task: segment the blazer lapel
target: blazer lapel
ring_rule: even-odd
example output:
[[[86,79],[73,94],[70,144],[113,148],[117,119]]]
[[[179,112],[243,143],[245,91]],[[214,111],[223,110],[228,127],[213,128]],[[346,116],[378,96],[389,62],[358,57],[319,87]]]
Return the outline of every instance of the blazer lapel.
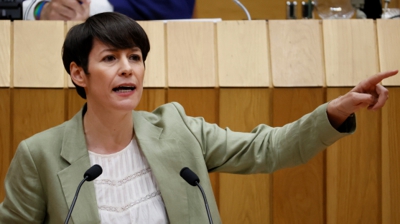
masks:
[[[183,167],[179,152],[176,148],[177,143],[173,136],[163,136],[163,129],[155,126],[148,121],[138,112],[133,111],[135,136],[141,149],[146,157],[158,184],[169,218],[170,223],[190,223],[189,219],[188,200],[185,185],[182,184],[182,179],[179,174],[180,171]]]
[[[82,180],[85,172],[91,166],[83,130],[82,119],[82,113],[85,109],[85,106],[81,111],[74,116],[67,124],[65,130],[62,148],[61,155],[70,165],[58,173],[58,175],[68,207],[70,208],[78,186]],[[94,185],[93,182],[88,182],[83,184],[80,190],[78,198],[71,216],[72,223],[100,223]]]

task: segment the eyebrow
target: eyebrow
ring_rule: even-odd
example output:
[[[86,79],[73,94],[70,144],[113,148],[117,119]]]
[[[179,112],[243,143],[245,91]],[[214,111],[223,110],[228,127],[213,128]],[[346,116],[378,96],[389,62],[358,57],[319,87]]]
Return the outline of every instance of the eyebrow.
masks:
[[[115,52],[119,50],[120,50],[122,49],[112,48],[107,48],[99,52],[101,53],[109,51],[111,52]],[[136,52],[142,50],[138,47],[135,47],[131,48],[127,48],[133,51],[134,52]]]

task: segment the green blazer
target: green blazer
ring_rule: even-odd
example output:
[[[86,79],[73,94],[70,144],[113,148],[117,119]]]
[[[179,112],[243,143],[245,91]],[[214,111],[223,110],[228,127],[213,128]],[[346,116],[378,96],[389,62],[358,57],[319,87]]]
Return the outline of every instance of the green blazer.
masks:
[[[188,167],[198,175],[207,197],[214,223],[221,223],[208,172],[250,173],[270,173],[278,169],[305,163],[323,149],[349,133],[340,133],[331,126],[327,118],[325,104],[294,122],[279,128],[273,128],[266,125],[259,125],[249,133],[233,132],[227,128],[223,129],[214,124],[205,123],[204,119],[186,116],[183,107],[177,103],[170,103],[160,107],[151,113],[140,111],[132,111],[135,135],[140,147],[147,159],[158,183],[170,223],[208,223],[202,195],[198,188],[188,184],[178,174],[183,167]],[[78,185],[83,178],[84,172],[90,167],[90,163],[82,122],[83,115],[86,111],[85,107],[71,119],[58,126],[37,134],[21,142],[11,163],[5,181],[6,197],[0,205],[0,224],[17,223],[63,223],[73,199]],[[87,182],[82,187],[69,223],[100,223],[93,181]],[[355,125],[354,120],[346,121],[348,132],[354,131]]]

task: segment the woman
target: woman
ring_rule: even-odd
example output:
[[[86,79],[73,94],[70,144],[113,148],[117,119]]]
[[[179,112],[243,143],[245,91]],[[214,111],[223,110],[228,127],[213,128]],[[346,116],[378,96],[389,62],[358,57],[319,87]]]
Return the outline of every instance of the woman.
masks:
[[[142,28],[132,19],[117,13],[103,13],[91,17],[84,23],[71,28],[66,38],[63,49],[63,63],[77,89],[79,95],[87,100],[87,104],[69,121],[22,141],[11,164],[5,181],[6,197],[0,207],[0,223],[60,223],[64,221],[83,173],[93,164],[100,164],[103,168],[103,174],[93,182],[83,185],[71,219],[76,223],[207,223],[208,219],[201,194],[179,176],[182,167],[190,167],[200,178],[208,200],[214,223],[221,223],[207,172],[252,173],[269,173],[281,168],[305,163],[315,155],[337,140],[353,132],[355,128],[354,112],[361,108],[380,109],[388,98],[388,90],[378,84],[384,78],[395,75],[397,71],[383,72],[363,81],[347,94],[319,107],[299,120],[277,129],[261,124],[250,133],[238,133],[207,123],[203,119],[186,116],[183,108],[177,102],[163,105],[151,113],[134,111],[142,96],[145,62],[150,46],[146,35]],[[25,177],[19,176],[22,171]]]

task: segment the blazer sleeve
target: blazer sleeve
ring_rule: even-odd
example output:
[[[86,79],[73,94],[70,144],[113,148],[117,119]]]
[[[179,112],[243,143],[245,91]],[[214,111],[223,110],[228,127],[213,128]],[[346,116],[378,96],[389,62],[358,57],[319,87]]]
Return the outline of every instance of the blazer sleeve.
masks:
[[[44,194],[41,183],[40,178],[26,142],[22,140],[11,163],[4,182],[6,194],[4,200],[0,205],[0,223],[11,223],[15,224],[30,223],[43,223],[44,219],[45,219],[46,209],[44,198]]]
[[[183,109],[180,105],[175,104],[179,112],[186,125],[197,139],[202,149],[202,151],[209,173],[213,171],[235,173],[270,173],[276,170],[305,163],[327,147],[339,139],[354,132],[355,130],[355,116],[345,121],[349,124],[346,133],[342,133],[332,127],[328,119],[326,111],[327,104],[323,104],[310,113],[305,115],[299,119],[282,127],[276,127],[274,128],[264,124],[259,125],[248,133],[232,131],[228,128],[223,129],[214,124],[210,124],[206,122],[201,118],[192,118],[185,115]]]

